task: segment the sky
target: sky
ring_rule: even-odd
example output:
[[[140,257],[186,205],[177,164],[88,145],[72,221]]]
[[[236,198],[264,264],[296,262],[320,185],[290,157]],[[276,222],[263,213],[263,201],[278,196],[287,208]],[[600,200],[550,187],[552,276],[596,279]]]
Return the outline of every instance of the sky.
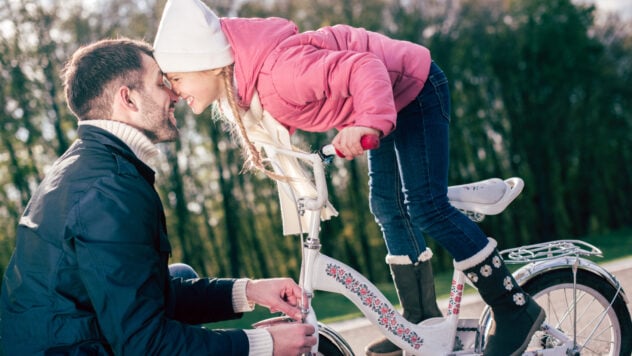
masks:
[[[623,17],[632,19],[632,0],[573,0],[573,2],[578,3],[589,3],[596,4],[600,10],[609,11],[613,11],[621,13]],[[78,0],[88,4],[95,4],[99,3],[99,0]],[[207,3],[211,4],[213,0],[201,0]]]
[[[598,9],[599,10],[607,12],[616,12],[620,13],[623,18],[632,19],[632,0],[574,0],[573,3],[582,3],[595,4]]]
[[[632,22],[632,0],[571,0],[577,4],[595,4],[598,10],[603,13],[614,12],[618,13],[624,20],[628,20]],[[11,32],[12,27],[8,19],[0,19],[0,35],[4,36]],[[68,1],[82,2],[89,6],[94,6],[100,2],[100,0],[70,0]],[[201,0],[208,3],[212,3],[213,0]],[[19,0],[8,0],[10,4]],[[257,0],[242,0],[245,1],[259,1]],[[50,0],[43,0],[48,1]]]

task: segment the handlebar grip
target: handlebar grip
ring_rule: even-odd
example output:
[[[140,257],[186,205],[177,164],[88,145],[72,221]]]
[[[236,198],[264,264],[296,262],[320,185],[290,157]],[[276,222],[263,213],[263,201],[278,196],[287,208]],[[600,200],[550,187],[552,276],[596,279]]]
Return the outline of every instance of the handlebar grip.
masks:
[[[380,143],[379,138],[377,135],[365,135],[363,136],[362,136],[360,141],[361,145],[364,150],[369,150],[373,149],[378,148]],[[335,149],[335,152],[338,157],[345,157],[339,150]]]
[[[333,144],[328,144],[321,147],[318,153],[322,160],[327,160],[336,155],[336,156],[344,158],[344,155],[333,146]],[[360,141],[361,145],[364,150],[369,150],[373,149],[378,148],[380,144],[379,137],[376,135],[363,135]]]
[[[380,144],[379,137],[376,135],[365,135],[361,137],[361,144],[363,149],[366,150],[370,150],[378,148]]]
[[[360,138],[360,143],[365,151],[380,147],[380,138],[375,135],[365,135]],[[336,149],[336,156],[341,157],[346,156]]]

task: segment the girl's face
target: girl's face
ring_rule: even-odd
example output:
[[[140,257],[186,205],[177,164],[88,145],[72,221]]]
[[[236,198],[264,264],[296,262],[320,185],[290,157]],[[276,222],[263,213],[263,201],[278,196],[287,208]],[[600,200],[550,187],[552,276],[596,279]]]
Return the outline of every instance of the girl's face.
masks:
[[[173,91],[181,98],[187,102],[194,114],[201,114],[207,107],[224,94],[224,90],[223,79],[221,75],[221,68],[196,72],[176,72],[166,73],[165,76],[169,82]]]

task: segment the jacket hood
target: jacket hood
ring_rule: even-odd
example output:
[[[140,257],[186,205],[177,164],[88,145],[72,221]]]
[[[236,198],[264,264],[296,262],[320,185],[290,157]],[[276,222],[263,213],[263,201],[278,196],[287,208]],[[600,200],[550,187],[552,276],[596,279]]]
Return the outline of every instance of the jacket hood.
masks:
[[[266,59],[279,43],[289,37],[298,33],[298,27],[292,22],[286,19],[271,17],[273,18],[221,18],[222,29],[232,48],[235,61],[235,73],[241,105],[248,107],[256,87],[256,81],[260,71]]]

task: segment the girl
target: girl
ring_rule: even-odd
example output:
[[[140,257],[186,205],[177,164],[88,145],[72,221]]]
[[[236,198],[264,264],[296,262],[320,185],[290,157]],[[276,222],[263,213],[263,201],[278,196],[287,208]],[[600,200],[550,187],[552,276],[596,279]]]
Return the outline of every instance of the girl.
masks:
[[[349,159],[364,153],[359,138],[370,133],[381,137],[380,148],[368,152],[371,211],[382,229],[388,252],[386,261],[389,265],[406,319],[415,322],[441,315],[437,307],[430,261],[432,255],[422,236],[427,233],[452,254],[456,268],[465,272],[494,312],[496,331],[486,347],[485,355],[520,355],[545,317],[543,310],[520,288],[497,253],[495,240],[486,237],[479,227],[450,205],[447,198],[448,142],[450,99],[446,76],[433,61],[427,48],[408,42],[395,40],[364,29],[341,25],[300,33],[294,23],[280,18],[218,18],[201,0],[168,0],[154,42],[154,56],[176,94],[186,101],[194,113],[199,114],[215,101],[234,118],[244,147],[254,166],[268,173],[243,124],[242,116],[255,100],[291,133],[298,129],[315,132],[323,132],[334,128],[340,130],[331,143]],[[367,355],[396,355],[402,352],[385,338],[367,345]]]

